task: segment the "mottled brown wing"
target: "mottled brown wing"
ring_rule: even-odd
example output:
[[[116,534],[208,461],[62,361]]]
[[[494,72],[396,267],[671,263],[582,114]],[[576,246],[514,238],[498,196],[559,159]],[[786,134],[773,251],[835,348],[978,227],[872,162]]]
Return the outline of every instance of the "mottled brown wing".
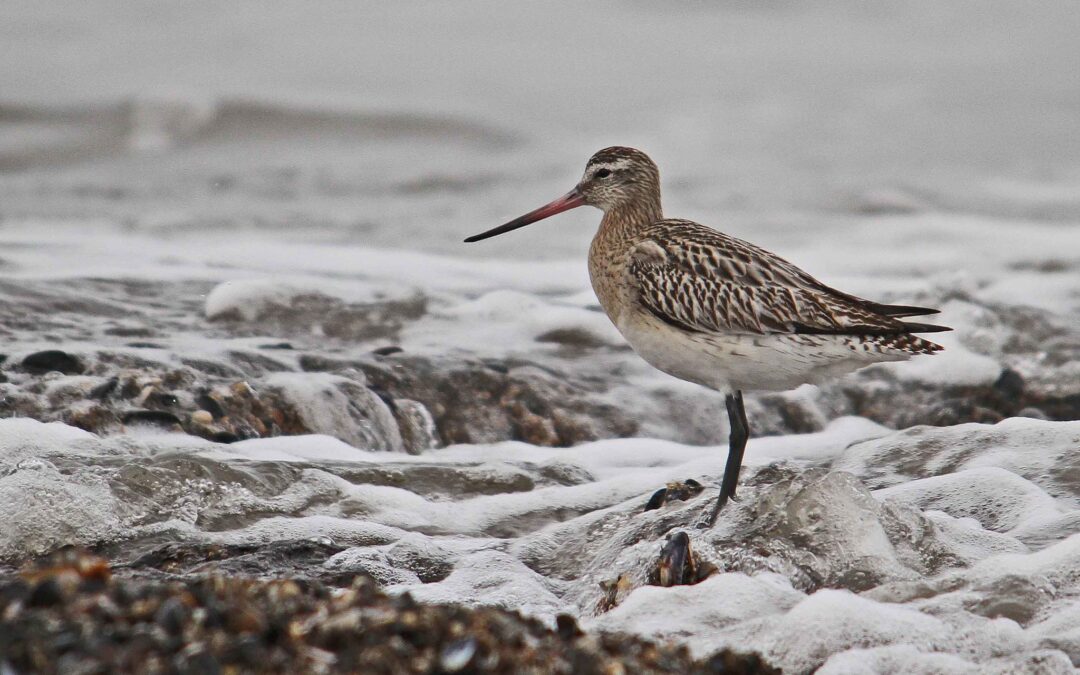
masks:
[[[871,303],[829,288],[787,261],[753,245],[689,221],[665,220],[651,226],[631,255],[629,270],[638,287],[640,301],[654,314],[668,323],[699,332],[764,334],[787,333],[851,334],[893,334],[910,332],[914,326],[870,310]]]

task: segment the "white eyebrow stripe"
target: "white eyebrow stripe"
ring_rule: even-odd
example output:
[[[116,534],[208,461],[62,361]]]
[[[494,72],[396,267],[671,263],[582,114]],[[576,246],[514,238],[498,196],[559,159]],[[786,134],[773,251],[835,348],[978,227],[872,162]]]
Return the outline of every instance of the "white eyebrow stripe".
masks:
[[[630,165],[630,159],[617,159],[617,160],[600,163],[592,165],[591,170],[592,174],[594,174],[598,171],[605,168],[614,171],[625,168]]]

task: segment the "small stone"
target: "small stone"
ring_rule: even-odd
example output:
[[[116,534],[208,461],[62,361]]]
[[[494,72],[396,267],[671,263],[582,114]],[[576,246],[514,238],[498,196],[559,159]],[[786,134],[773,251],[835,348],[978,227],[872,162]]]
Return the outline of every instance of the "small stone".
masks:
[[[477,646],[474,638],[467,638],[460,640],[456,640],[445,647],[440,654],[440,665],[443,671],[450,673],[460,672],[466,668],[472,660],[475,655]]]
[[[103,383],[94,387],[88,394],[89,398],[97,400],[103,400],[116,391],[119,383],[119,378],[113,376]]]
[[[176,597],[171,597],[163,603],[155,614],[155,622],[167,633],[171,635],[177,636],[182,633],[187,620],[188,612],[182,601]]]
[[[287,342],[280,342],[278,343],[272,343],[259,345],[259,349],[282,350],[291,350],[295,348],[291,343]]]
[[[178,397],[174,394],[169,392],[155,390],[148,395],[144,401],[144,405],[149,407],[162,408],[174,407],[180,404]]]
[[[1019,400],[1024,390],[1025,384],[1021,375],[1014,370],[1007,368],[1002,371],[1000,375],[993,385],[993,389],[1008,400]]]
[[[577,622],[574,616],[567,614],[559,614],[556,618],[556,622],[557,632],[560,637],[565,640],[571,640],[584,635]]]
[[[604,346],[604,341],[589,331],[579,328],[557,328],[536,336],[535,341],[543,343],[554,343],[570,347],[575,347],[585,349],[592,349]]]
[[[392,345],[388,346],[382,347],[372,350],[372,353],[376,355],[385,356],[403,352],[404,350],[400,346]]]
[[[60,603],[64,600],[62,587],[56,578],[49,577],[44,579],[35,585],[28,600],[29,607],[49,607]]]
[[[214,418],[225,417],[225,411],[220,402],[207,392],[203,392],[197,396],[196,401],[200,408],[209,412]]]
[[[405,451],[411,454],[420,454],[427,450],[439,447],[441,445],[436,424],[432,415],[422,403],[409,399],[402,399],[393,400],[392,412],[399,426]]]
[[[200,409],[193,412],[191,416],[192,423],[203,425],[208,425],[212,424],[214,419],[212,414],[208,411]]]
[[[1042,420],[1046,421],[1051,419],[1043,410],[1036,407],[1028,406],[1018,411],[1015,416]]]
[[[42,374],[55,371],[70,375],[84,373],[85,367],[77,357],[60,350],[47,350],[33,353],[25,357],[21,364],[23,369],[33,374]]]
[[[131,410],[124,413],[121,417],[121,422],[126,425],[143,424],[171,428],[181,424],[181,420],[173,413],[165,411],[153,410]]]

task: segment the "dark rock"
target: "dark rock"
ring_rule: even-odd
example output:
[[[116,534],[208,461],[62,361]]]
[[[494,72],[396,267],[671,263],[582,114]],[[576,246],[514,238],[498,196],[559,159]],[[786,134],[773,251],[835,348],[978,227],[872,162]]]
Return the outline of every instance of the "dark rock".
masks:
[[[179,401],[176,395],[170,392],[160,391],[153,391],[146,396],[143,402],[145,406],[156,409],[165,408],[171,408],[178,405]]]
[[[719,675],[781,675],[782,671],[778,668],[770,666],[758,653],[743,653],[735,652],[725,648],[709,657],[704,664],[704,672]]]
[[[206,410],[215,418],[220,418],[225,416],[225,412],[220,403],[207,392],[204,391],[196,397],[196,403],[202,410]]]
[[[117,389],[119,382],[119,378],[115,377],[111,377],[105,382],[95,387],[89,392],[88,396],[93,399],[98,400],[103,400],[113,393]]]
[[[22,368],[26,371],[33,374],[41,374],[56,371],[66,374],[80,374],[84,372],[85,366],[77,357],[60,350],[46,350],[27,355],[21,362]]]
[[[49,607],[61,603],[64,599],[63,591],[59,581],[55,578],[46,578],[37,583],[33,588],[28,599],[28,605],[31,607]]]
[[[120,418],[122,423],[126,425],[143,424],[172,428],[181,425],[181,420],[172,412],[157,410],[130,410],[122,414]]]
[[[241,370],[221,361],[199,358],[181,358],[181,363],[209,376],[230,379],[241,379],[245,376]]]
[[[104,405],[97,404],[88,406],[65,409],[60,412],[59,419],[65,423],[93,433],[101,433],[113,429],[119,422],[119,417],[114,411]]]
[[[361,365],[361,361],[326,356],[315,354],[304,354],[299,357],[298,362],[302,371],[308,372],[339,372],[359,369]]]
[[[135,327],[117,326],[105,329],[103,334],[120,337],[153,337],[157,333],[148,327]]]
[[[125,563],[125,569],[149,575],[165,573],[172,575],[215,574],[257,576],[266,574],[270,571],[279,576],[291,574],[310,573],[311,569],[321,570],[322,563],[346,547],[327,541],[297,540],[276,542],[261,545],[253,544],[232,544],[228,545],[185,543],[170,543],[157,546]],[[325,582],[331,579],[328,572],[326,577],[317,577]],[[381,539],[373,543],[386,543]]]
[[[388,346],[379,348],[372,350],[373,354],[381,356],[385,356],[400,353],[404,351],[400,346],[390,345],[392,346]]]
[[[176,597],[171,597],[163,603],[155,614],[154,620],[166,633],[176,636],[180,635],[183,631],[188,619],[188,612],[182,601]]]
[[[559,614],[556,618],[556,631],[563,640],[570,640],[584,635],[578,624],[576,618],[568,614]]]
[[[1014,370],[1010,369],[1005,369],[991,387],[1007,400],[1014,401],[1019,400],[1023,392],[1025,384],[1021,375]]]
[[[194,653],[182,652],[174,662],[178,673],[182,675],[217,675],[223,672],[218,659],[212,654],[204,650],[199,650]],[[256,667],[257,661],[249,664]]]
[[[378,387],[373,386],[369,386],[368,390],[375,394],[392,412],[395,411],[396,405],[393,395],[389,392]]]
[[[227,353],[232,365],[242,368],[249,377],[257,377],[267,373],[282,372],[293,370],[288,365],[259,353],[233,350]]]
[[[535,340],[542,343],[555,343],[569,347],[574,347],[582,349],[593,349],[604,346],[604,342],[591,333],[579,328],[564,328],[560,329],[554,329],[537,336]]]

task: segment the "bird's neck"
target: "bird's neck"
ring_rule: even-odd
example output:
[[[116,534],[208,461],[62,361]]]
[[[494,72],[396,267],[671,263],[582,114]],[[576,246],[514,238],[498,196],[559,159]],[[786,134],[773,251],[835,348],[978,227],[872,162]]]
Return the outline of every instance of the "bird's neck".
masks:
[[[663,217],[658,196],[654,199],[631,201],[606,210],[603,219],[590,247],[589,268],[593,289],[606,313],[619,327],[623,310],[627,305],[623,280],[624,266],[627,262],[627,253],[634,245],[643,230]]]
[[[652,198],[629,201],[606,210],[600,225],[598,235],[604,238],[632,238],[637,232],[663,218],[659,196]]]

